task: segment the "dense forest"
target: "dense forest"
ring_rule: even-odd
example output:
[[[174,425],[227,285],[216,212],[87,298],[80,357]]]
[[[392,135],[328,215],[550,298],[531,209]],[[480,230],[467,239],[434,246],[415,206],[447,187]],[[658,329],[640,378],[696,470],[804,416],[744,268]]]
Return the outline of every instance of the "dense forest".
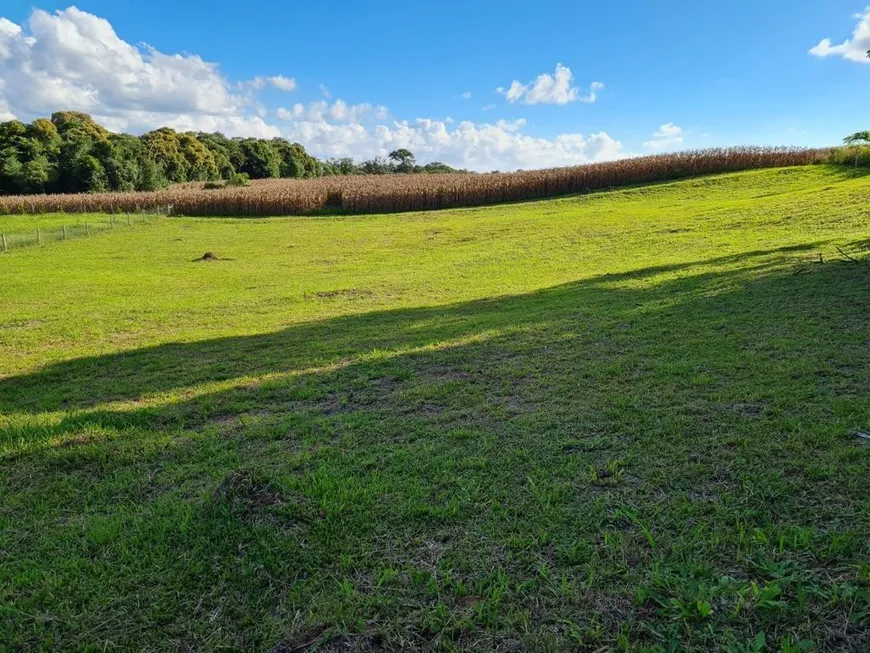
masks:
[[[86,114],[66,111],[54,113],[50,119],[40,118],[28,124],[18,121],[0,123],[0,194],[71,193],[115,191],[144,191],[164,188],[173,183],[214,181],[242,176],[252,179],[273,178],[310,178],[335,175],[457,172],[448,166],[437,162],[422,166],[417,165],[412,153],[404,149],[391,152],[389,159],[377,158],[357,164],[351,159],[321,161],[308,154],[303,146],[283,139],[228,138],[221,133],[177,132],[169,128],[161,128],[139,136],[111,133]]]

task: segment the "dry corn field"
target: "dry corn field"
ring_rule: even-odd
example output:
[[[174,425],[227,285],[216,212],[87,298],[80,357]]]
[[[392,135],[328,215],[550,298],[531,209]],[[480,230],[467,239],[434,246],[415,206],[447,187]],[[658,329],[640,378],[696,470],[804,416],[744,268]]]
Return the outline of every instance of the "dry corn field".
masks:
[[[827,160],[831,150],[824,149],[742,147],[683,152],[545,170],[484,174],[435,174],[329,177],[312,180],[279,179],[259,180],[246,187],[205,190],[200,183],[180,185],[162,191],[90,194],[9,196],[0,197],[0,214],[17,214],[67,212],[97,212],[118,213],[166,211],[179,215],[278,215],[303,214],[327,210],[355,213],[379,213],[487,205],[594,191],[613,187],[654,182],[699,175],[762,168],[806,165]]]

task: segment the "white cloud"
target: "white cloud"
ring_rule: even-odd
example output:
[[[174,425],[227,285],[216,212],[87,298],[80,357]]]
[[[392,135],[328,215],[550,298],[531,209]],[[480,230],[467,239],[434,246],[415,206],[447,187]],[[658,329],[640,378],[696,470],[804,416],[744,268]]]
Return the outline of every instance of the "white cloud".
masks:
[[[853,15],[859,22],[853,31],[852,37],[837,45],[833,45],[830,38],[826,38],[809,50],[810,54],[820,57],[840,56],[847,60],[866,64],[870,62],[867,53],[870,48],[870,7],[868,5],[863,14]]]
[[[288,120],[286,121],[294,120],[301,118],[304,113],[304,107],[300,104],[295,104],[293,109],[278,108],[275,113],[276,117],[282,120]],[[299,114],[296,113],[295,108],[299,106]]]
[[[483,112],[484,111],[490,111],[496,108],[496,104],[487,104],[482,107]]]
[[[277,89],[290,92],[296,89],[296,83],[295,79],[289,78],[279,75],[275,76],[258,76],[248,81],[241,84],[242,88],[246,87],[258,92],[267,86],[271,86]]]
[[[580,96],[580,101],[586,103],[593,103],[597,101],[597,92],[604,89],[605,85],[598,81],[590,83],[589,92],[584,96]]]
[[[268,78],[270,84],[277,89],[289,92],[295,90],[296,86],[296,83],[294,79],[279,75]]]
[[[461,93],[460,97],[465,100],[470,100],[472,97],[472,92],[468,91]]]
[[[506,132],[511,133],[517,133],[525,127],[528,122],[524,119],[520,119],[512,121],[504,120],[496,121],[496,126]]]
[[[3,90],[5,83],[3,79],[0,79],[0,122],[10,121],[16,119],[16,116],[9,111],[8,105],[3,99]],[[0,22],[0,29],[2,29],[2,22]]]
[[[107,20],[71,7],[51,14],[41,10],[34,10],[24,28],[4,19],[0,25],[0,78],[5,81],[1,99],[8,104],[12,112],[24,116],[39,115],[62,108],[115,115],[134,110],[168,114],[201,113],[215,115],[227,115],[240,112],[247,100],[234,92],[215,64],[204,61],[196,55],[167,55],[148,46],[134,47],[119,38]]]
[[[332,97],[332,93],[329,90],[325,85],[321,83],[319,87],[323,96],[328,99]]]
[[[386,155],[392,150],[403,147],[412,150],[420,162],[437,160],[459,167],[482,171],[495,169],[510,170],[571,165],[624,157],[621,143],[603,132],[585,136],[581,134],[562,134],[552,139],[536,138],[523,133],[526,120],[500,121],[494,124],[464,121],[453,126],[445,120],[418,119],[414,121],[395,121],[391,125],[379,124],[369,128],[359,124],[333,124],[328,122],[300,121],[290,124],[283,132],[288,139],[303,143],[314,155],[326,157],[351,157],[360,159]]]
[[[586,94],[581,94],[580,89],[572,85],[574,77],[572,71],[568,67],[558,62],[553,76],[547,73],[539,75],[534,82],[523,84],[515,79],[507,89],[500,87],[496,91],[506,96],[507,102],[514,103],[521,101],[526,104],[554,104],[563,105],[577,101],[588,103],[594,103],[597,99],[597,92],[604,88],[604,84],[600,82],[592,82]]]
[[[284,137],[303,143],[313,154],[323,157],[349,156],[360,159],[386,155],[400,146],[413,150],[421,162],[436,160],[475,170],[534,168],[582,163],[624,157],[621,144],[604,132],[588,134],[571,133],[543,139],[528,134],[525,119],[482,122],[422,119],[390,122],[387,107],[368,103],[350,104],[342,100],[309,102],[271,111],[258,102],[254,91],[269,87],[290,91],[296,82],[284,76],[258,77],[246,82],[230,82],[216,65],[193,54],[164,54],[147,45],[135,46],[120,39],[108,21],[73,7],[52,13],[36,9],[22,26],[0,17],[0,120],[16,116],[25,121],[63,109],[90,112],[96,120],[111,130],[139,133],[164,125],[183,131],[221,131],[230,136]],[[571,84],[570,70],[558,66],[554,76],[544,76],[522,89],[521,99],[527,103],[577,101],[585,99]],[[593,85],[585,98],[590,102],[600,85]],[[321,92],[328,98],[328,89],[321,87]]]
[[[669,148],[684,143],[684,131],[679,127],[672,123],[662,124],[653,135],[651,140],[644,142],[644,146],[648,148],[657,150]]]
[[[295,104],[292,109],[278,108],[274,114],[281,120],[297,120],[357,123],[370,119],[384,120],[388,115],[388,111],[386,107],[380,105],[376,106],[369,103],[351,105],[338,98],[333,104],[323,101],[310,102],[307,107],[299,103]]]
[[[272,138],[280,136],[281,132],[279,128],[265,122],[260,116],[224,116],[202,115],[181,115],[162,124],[179,131],[189,131],[220,132],[230,137],[241,136],[241,137]]]
[[[185,114],[169,116],[159,113],[133,111],[118,115],[92,114],[96,121],[111,131],[116,132],[143,133],[157,127],[165,126],[180,131],[195,131],[212,132],[219,131],[230,137],[238,136],[242,137],[273,138],[281,135],[281,130],[276,126],[267,123],[258,115],[231,115]]]

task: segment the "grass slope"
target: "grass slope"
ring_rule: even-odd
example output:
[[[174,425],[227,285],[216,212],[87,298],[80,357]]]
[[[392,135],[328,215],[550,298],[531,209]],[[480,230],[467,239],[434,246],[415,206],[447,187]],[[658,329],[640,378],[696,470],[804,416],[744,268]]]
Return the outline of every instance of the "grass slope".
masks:
[[[866,650],[870,643],[870,447],[851,432],[870,429],[870,265],[845,262],[837,253],[867,246],[869,178],[822,166],[735,174],[564,199],[483,209],[362,218],[176,219],[0,256],[0,641],[11,650],[307,650],[564,650]],[[208,250],[225,261],[192,262]]]

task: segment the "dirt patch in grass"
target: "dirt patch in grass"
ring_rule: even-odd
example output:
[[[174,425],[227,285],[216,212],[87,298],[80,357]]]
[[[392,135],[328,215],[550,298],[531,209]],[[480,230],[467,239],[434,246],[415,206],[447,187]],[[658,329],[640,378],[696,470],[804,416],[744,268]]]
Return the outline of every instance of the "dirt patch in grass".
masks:
[[[281,506],[285,504],[283,492],[270,481],[257,473],[247,470],[235,470],[228,475],[215,490],[212,495],[212,503],[216,505],[224,504],[229,506],[233,513],[244,519],[251,519],[257,511],[265,508]]]
[[[353,390],[346,393],[332,393],[324,400],[320,402],[317,406],[322,415],[326,417],[348,413],[360,410],[368,410],[387,409],[393,407],[395,403],[395,396],[402,382],[393,377],[377,377],[369,380],[367,387]]]
[[[211,502],[213,507],[229,511],[241,521],[250,526],[267,528],[281,536],[298,537],[300,529],[325,516],[306,496],[298,492],[285,490],[259,472],[245,469],[231,471],[213,492]]]
[[[728,407],[729,410],[734,413],[747,419],[757,419],[761,417],[767,408],[766,404],[759,402],[746,402],[744,403],[735,403]]]
[[[238,414],[228,413],[222,413],[210,418],[205,422],[208,424],[215,424],[223,431],[232,431],[238,428],[247,420],[266,419],[272,414],[272,411],[264,408]]]
[[[320,653],[365,653],[385,650],[383,637],[379,635],[360,635],[350,634],[334,636],[325,636],[323,627],[310,630],[278,644],[271,649],[268,653],[307,653],[316,651]]]
[[[106,438],[90,433],[83,433],[60,441],[56,446],[59,448],[66,448],[96,443]]]
[[[312,650],[325,640],[324,633],[326,628],[322,626],[318,626],[304,630],[295,636],[286,639],[273,646],[268,653],[300,653],[305,651]]]
[[[365,289],[350,288],[348,289],[341,289],[317,292],[312,295],[306,293],[305,297],[329,300],[338,299],[355,300],[368,298],[373,295],[373,291]]]
[[[193,259],[192,262],[211,262],[226,261],[230,261],[233,259],[227,258],[223,258],[216,256],[213,252],[207,251],[200,257]]]

